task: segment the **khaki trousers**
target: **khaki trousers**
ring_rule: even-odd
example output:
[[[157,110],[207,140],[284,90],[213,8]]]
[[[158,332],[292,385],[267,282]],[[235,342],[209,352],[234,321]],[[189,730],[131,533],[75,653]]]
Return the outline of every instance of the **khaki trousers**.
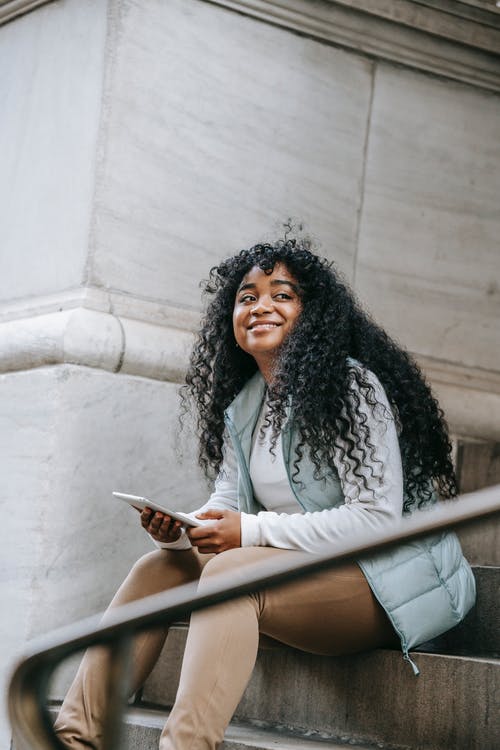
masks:
[[[193,614],[191,618],[176,701],[160,738],[160,750],[215,750],[222,741],[225,730],[250,678],[257,654],[260,634],[310,653],[329,655],[347,654],[383,646],[397,645],[398,641],[385,613],[375,599],[359,567],[352,562],[283,586],[240,598]],[[135,565],[115,596],[110,608],[200,578],[200,588],[211,574],[229,571],[236,577],[245,565],[272,559],[304,560],[304,553],[265,547],[235,548],[215,556],[201,555],[194,550],[182,551],[157,550],[142,557]],[[103,677],[106,667],[106,651],[95,647],[86,653],[56,721],[55,730],[66,748],[102,750],[101,729],[105,707],[105,690]],[[131,692],[135,692],[145,680],[159,656],[168,630],[166,626],[137,636],[134,650]]]

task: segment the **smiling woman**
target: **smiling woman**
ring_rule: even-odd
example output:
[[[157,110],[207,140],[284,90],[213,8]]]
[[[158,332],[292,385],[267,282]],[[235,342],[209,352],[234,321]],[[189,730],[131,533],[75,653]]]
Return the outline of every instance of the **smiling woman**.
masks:
[[[137,562],[112,602],[112,607],[199,578],[201,588],[212,573],[240,570],[257,561],[292,559],[330,551],[347,538],[354,541],[368,529],[390,530],[405,513],[457,494],[449,442],[441,411],[413,360],[364,312],[332,264],[311,253],[306,243],[290,240],[254,246],[212,268],[206,291],[212,298],[193,351],[183,393],[185,409],[193,402],[197,411],[200,466],[216,480],[213,493],[195,515],[212,523],[187,529],[170,517],[146,508],[140,521],[160,548]],[[398,546],[387,553],[359,559],[297,582],[192,614],[177,699],[160,739],[160,750],[214,750],[223,740],[224,732],[251,675],[261,634],[308,652],[335,655],[400,644],[407,661],[409,649],[457,625],[474,603],[474,579],[454,534],[448,533]],[[57,718],[56,730],[65,748],[102,748],[104,654],[88,652]],[[159,657],[169,627],[136,638],[131,689],[136,692]]]
[[[253,356],[266,381],[270,382],[280,347],[292,329],[301,312],[302,308],[298,282],[290,273],[284,264],[279,263],[270,271],[264,271],[258,267],[252,268],[244,277],[236,295],[233,314],[233,323],[235,340],[242,350]]]

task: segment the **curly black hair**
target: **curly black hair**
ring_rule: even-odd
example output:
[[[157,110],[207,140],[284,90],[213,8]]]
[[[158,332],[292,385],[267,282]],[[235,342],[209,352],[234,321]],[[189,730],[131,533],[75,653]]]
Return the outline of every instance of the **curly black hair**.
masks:
[[[347,472],[352,472],[367,484],[360,468],[367,458],[373,458],[375,449],[365,417],[360,411],[361,396],[369,405],[375,417],[381,420],[381,411],[369,373],[374,372],[384,388],[398,427],[404,478],[404,512],[426,504],[437,494],[443,499],[456,496],[457,488],[451,457],[451,446],[443,414],[415,361],[363,310],[345,281],[329,261],[312,253],[307,240],[285,239],[272,244],[259,244],[228,259],[212,269],[204,290],[210,299],[191,358],[185,386],[180,390],[185,412],[191,400],[196,405],[199,436],[199,464],[208,476],[214,477],[220,469],[223,456],[224,411],[257,368],[255,359],[237,346],[233,331],[232,316],[237,289],[246,273],[255,266],[270,274],[277,263],[283,263],[298,282],[303,311],[279,352],[272,381],[268,386],[269,417],[274,444],[285,418],[285,407],[291,403],[292,416],[299,438],[295,451],[295,477],[304,450],[308,450],[318,479],[326,467],[335,473],[333,450],[337,447]],[[356,424],[355,436],[351,431],[351,424]]]

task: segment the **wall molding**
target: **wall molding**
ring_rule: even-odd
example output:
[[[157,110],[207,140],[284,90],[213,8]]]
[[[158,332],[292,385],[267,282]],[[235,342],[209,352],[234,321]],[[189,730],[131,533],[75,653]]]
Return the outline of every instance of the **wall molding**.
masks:
[[[157,301],[138,298],[115,291],[89,287],[80,287],[60,293],[21,301],[0,307],[0,372],[16,371],[49,365],[69,363],[164,380],[182,380],[200,317],[200,312]],[[415,353],[415,358],[432,383],[439,383],[461,389],[500,395],[500,372],[477,368]]]
[[[43,314],[28,318],[20,318],[0,324],[0,372],[11,372],[53,365],[70,364],[100,369],[115,373],[119,372],[159,380],[182,382],[193,341],[193,332],[165,325],[161,325],[80,307]]]
[[[200,311],[181,308],[161,301],[139,298],[108,289],[93,287],[78,287],[58,293],[5,303],[0,306],[0,372],[10,372],[51,365],[73,364],[162,380],[182,382],[200,317]]]
[[[314,39],[361,53],[379,59],[432,73],[500,93],[500,13],[492,1],[490,6],[464,0],[360,0],[201,0],[307,36]],[[0,25],[8,22],[53,0],[0,0]]]
[[[4,24],[41,6],[50,2],[54,2],[54,0],[0,0],[0,25]]]
[[[427,356],[417,354],[413,354],[419,365],[432,384],[441,384],[451,386],[462,389],[500,395],[500,372],[471,367]]]
[[[177,308],[157,302],[133,299],[118,293],[96,290],[73,290],[62,295],[44,298],[42,305],[39,299],[36,313],[34,302],[23,318],[19,306],[13,318],[0,323],[0,372],[3,376],[41,367],[67,365],[87,367],[117,373],[176,383],[183,381],[199,318],[199,312]],[[500,408],[500,372],[483,370],[416,354],[416,358],[436,394],[454,433],[489,440],[500,440],[500,425],[495,417]]]
[[[90,286],[78,286],[50,294],[17,299],[0,302],[0,324],[19,319],[27,319],[55,312],[61,312],[81,308],[160,325],[164,325],[181,330],[196,331],[200,320],[200,311],[192,308],[182,307],[162,300],[136,296],[109,288]]]
[[[500,15],[492,3],[491,10],[480,9],[463,2],[445,0],[322,0],[202,0],[209,3],[300,33],[317,40],[356,51],[377,58],[467,83],[496,92],[500,92]]]

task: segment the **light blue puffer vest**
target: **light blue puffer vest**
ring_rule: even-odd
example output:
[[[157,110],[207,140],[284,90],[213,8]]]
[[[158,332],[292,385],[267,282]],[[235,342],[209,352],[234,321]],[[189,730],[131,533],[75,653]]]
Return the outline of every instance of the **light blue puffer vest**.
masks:
[[[454,533],[444,532],[400,545],[390,550],[357,560],[375,596],[385,610],[401,640],[404,656],[412,665],[417,675],[418,671],[408,655],[409,649],[433,638],[459,623],[475,602],[475,581],[470,566],[463,556],[458,539]],[[225,412],[226,427],[233,443],[238,463],[238,494],[240,511],[256,514],[263,509],[254,497],[248,468],[253,431],[258,417],[265,391],[265,382],[258,371],[247,383]],[[289,422],[282,429],[283,456],[291,487],[300,506],[306,511],[312,512],[338,506],[345,502],[337,473],[329,472],[324,479],[316,480],[313,475],[314,468],[308,456],[303,456],[297,481],[291,482],[290,470],[294,459],[295,436]]]

